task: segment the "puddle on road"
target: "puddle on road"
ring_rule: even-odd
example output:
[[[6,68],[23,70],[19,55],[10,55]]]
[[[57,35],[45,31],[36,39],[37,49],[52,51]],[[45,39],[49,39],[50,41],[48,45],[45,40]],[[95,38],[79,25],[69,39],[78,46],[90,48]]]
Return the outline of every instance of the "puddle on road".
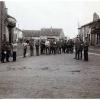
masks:
[[[57,87],[51,87],[54,89],[60,89]]]
[[[12,71],[23,70],[30,69],[31,70],[33,68],[28,68],[25,66],[17,68],[11,67],[7,67],[7,71]]]
[[[49,71],[53,71],[54,72],[59,70],[59,68],[54,68],[44,67],[39,69],[42,69],[40,70],[47,71],[48,70]]]
[[[81,72],[81,70],[72,70],[74,71],[69,71],[72,72]]]
[[[49,70],[49,68],[47,67],[43,67],[45,68],[41,68],[41,70]]]

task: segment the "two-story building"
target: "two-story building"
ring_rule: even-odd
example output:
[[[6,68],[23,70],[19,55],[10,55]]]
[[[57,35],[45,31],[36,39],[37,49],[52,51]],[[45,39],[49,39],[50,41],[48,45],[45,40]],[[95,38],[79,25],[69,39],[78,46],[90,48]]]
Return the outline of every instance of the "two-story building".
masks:
[[[84,41],[85,37],[87,37],[89,42],[90,42],[90,45],[95,46],[99,46],[100,44],[100,20],[98,16],[97,17],[95,13],[94,12],[93,21],[93,22],[88,23],[84,25],[79,28],[78,27],[78,32],[80,33],[78,33],[81,39]],[[95,17],[96,17],[96,18],[95,19]]]
[[[63,30],[64,29],[58,28],[43,28],[42,27],[41,32],[40,38],[43,39],[54,39],[58,40],[64,38],[65,36]]]
[[[43,28],[40,30],[23,30],[23,38],[26,39],[46,39],[44,40],[49,39],[54,39],[58,40],[64,38],[65,36],[63,30],[60,28]]]

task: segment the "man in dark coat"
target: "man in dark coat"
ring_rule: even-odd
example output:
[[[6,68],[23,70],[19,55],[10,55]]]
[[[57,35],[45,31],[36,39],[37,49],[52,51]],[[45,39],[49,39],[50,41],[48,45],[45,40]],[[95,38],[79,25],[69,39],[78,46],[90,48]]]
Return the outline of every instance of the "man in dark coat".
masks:
[[[75,59],[79,60],[79,52],[80,44],[80,40],[78,36],[75,41]]]
[[[62,47],[61,42],[60,40],[58,41],[57,42],[57,53],[60,54],[61,54],[61,45]]]
[[[88,61],[88,51],[89,43],[87,39],[89,38],[85,37],[84,48],[84,61]]]
[[[4,63],[6,55],[5,43],[2,42],[1,47],[1,62]]]
[[[33,56],[34,54],[34,41],[30,41],[29,43],[30,49],[30,56]]]
[[[66,52],[69,53],[70,53],[71,48],[70,45],[70,40],[68,40],[67,43],[66,48]]]
[[[79,59],[82,60],[82,56],[83,46],[84,45],[82,39],[80,39],[80,43],[79,54]]]
[[[27,42],[24,42],[23,45],[23,57],[26,57],[27,49]]]
[[[35,44],[36,50],[36,55],[39,56],[39,48],[40,44],[38,39]]]
[[[66,47],[67,45],[66,40],[63,40],[62,43],[62,52],[65,53],[66,53]]]
[[[9,59],[11,55],[11,49],[12,47],[10,43],[8,42],[6,42],[6,48],[5,46],[6,50],[6,61],[9,62]]]
[[[50,54],[53,54],[53,40],[51,40],[50,43]]]
[[[45,50],[45,41],[43,40],[41,40],[40,45],[41,50],[41,54],[44,54]]]
[[[73,53],[74,43],[72,39],[70,41],[70,53]]]
[[[55,55],[57,52],[56,53],[57,49],[57,45],[55,39],[53,42],[53,54]]]
[[[60,39],[59,44],[59,52],[61,55],[62,51],[62,44]]]

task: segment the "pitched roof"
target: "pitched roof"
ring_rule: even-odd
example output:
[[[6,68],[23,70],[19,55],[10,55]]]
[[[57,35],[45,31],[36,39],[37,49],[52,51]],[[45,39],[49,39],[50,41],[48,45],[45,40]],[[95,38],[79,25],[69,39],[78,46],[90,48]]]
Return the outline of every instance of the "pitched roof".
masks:
[[[24,37],[39,37],[40,35],[40,30],[23,30],[23,33]]]
[[[42,28],[41,31],[41,35],[44,36],[60,36],[60,35],[62,31],[62,29],[56,28]]]
[[[53,29],[49,28],[43,28],[40,30],[23,30],[23,33],[24,37],[33,37],[46,36],[60,36],[60,35],[62,31],[62,29],[58,28],[51,28]]]
[[[96,20],[98,21],[94,21],[81,26],[79,29],[86,26],[89,26],[95,23],[100,22],[100,19]]]

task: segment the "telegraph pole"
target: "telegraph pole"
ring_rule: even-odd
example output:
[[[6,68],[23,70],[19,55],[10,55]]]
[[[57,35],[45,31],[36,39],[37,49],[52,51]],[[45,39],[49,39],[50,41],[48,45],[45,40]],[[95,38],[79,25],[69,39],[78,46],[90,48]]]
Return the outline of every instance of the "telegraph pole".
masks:
[[[2,39],[2,2],[0,0],[0,16],[1,14],[0,21],[0,26],[1,24],[0,31],[0,59],[1,57],[1,51]]]

